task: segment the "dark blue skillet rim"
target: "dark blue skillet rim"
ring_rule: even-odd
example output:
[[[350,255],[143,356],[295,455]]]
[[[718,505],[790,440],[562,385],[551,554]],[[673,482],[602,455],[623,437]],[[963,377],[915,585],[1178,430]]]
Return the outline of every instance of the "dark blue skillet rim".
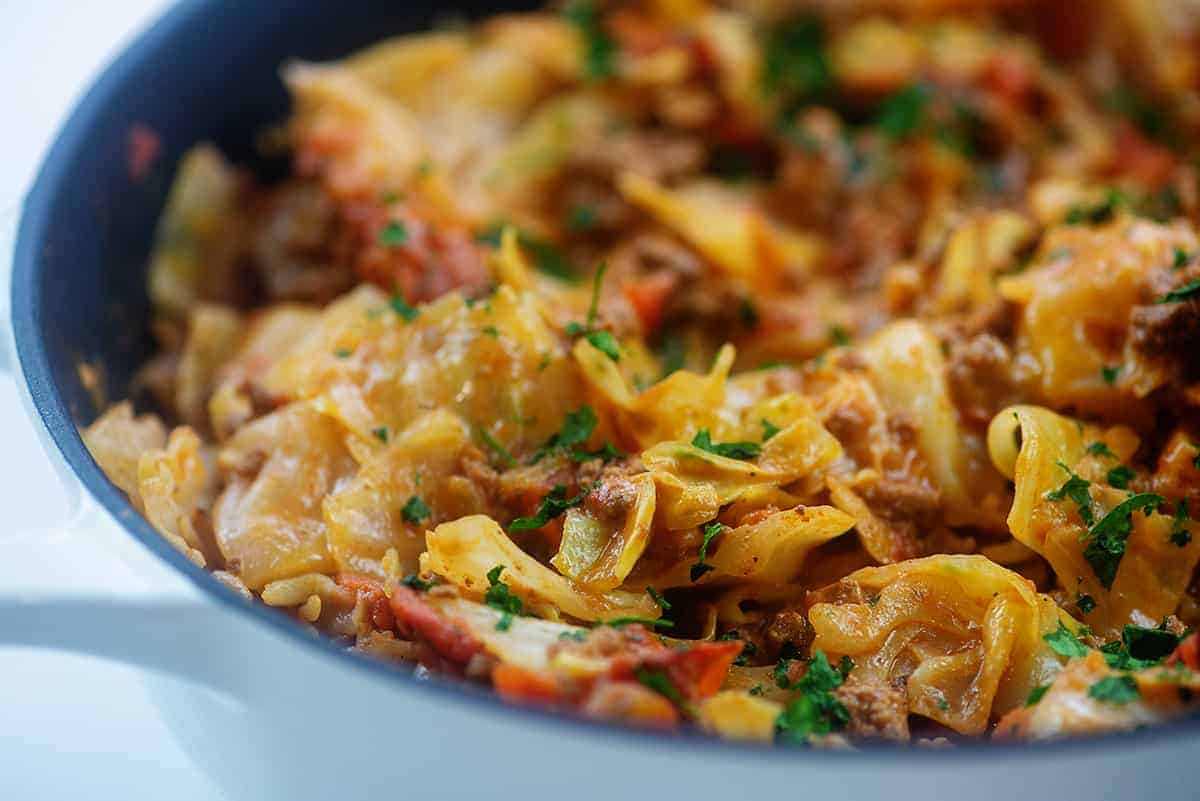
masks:
[[[854,750],[800,749],[721,741],[692,731],[670,736],[588,720],[544,709],[508,704],[485,688],[438,679],[417,678],[407,670],[352,653],[327,638],[316,638],[286,615],[259,603],[250,603],[197,566],[164,540],[105,476],[86,449],[59,390],[53,381],[45,345],[39,334],[38,271],[54,198],[72,188],[64,185],[65,165],[84,150],[99,116],[128,77],[153,53],[215,9],[213,0],[183,0],[175,4],[127,46],[102,73],[69,116],[44,159],[25,204],[18,231],[11,287],[12,320],[19,362],[37,412],[69,466],[87,490],[136,540],[219,604],[281,634],[300,647],[413,692],[438,694],[453,704],[469,704],[492,715],[527,719],[531,725],[549,725],[636,744],[649,741],[657,747],[683,750],[712,757],[795,762],[799,768],[811,760],[836,760],[858,765],[912,761],[950,765],[987,759],[1052,760],[1071,754],[1143,747],[1200,731],[1200,713],[1144,730],[1029,744],[1001,742],[966,741],[949,750],[867,743]]]

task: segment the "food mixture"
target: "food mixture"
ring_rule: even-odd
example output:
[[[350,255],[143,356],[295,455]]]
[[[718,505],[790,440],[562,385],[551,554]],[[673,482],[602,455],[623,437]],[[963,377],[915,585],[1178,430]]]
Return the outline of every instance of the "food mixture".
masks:
[[[157,354],[140,372],[127,401],[109,407],[83,434],[97,463],[164,537],[234,591],[276,608],[366,656],[493,688],[503,699],[636,726],[805,745],[1054,738],[1136,728],[1189,713],[1199,697],[1200,518],[1200,161],[1200,4],[1192,0],[872,0],[573,2],[541,13],[506,14],[390,39],[335,63],[284,65],[294,111],[260,146],[291,164],[285,179],[267,182],[201,144],[178,164],[148,271]]]

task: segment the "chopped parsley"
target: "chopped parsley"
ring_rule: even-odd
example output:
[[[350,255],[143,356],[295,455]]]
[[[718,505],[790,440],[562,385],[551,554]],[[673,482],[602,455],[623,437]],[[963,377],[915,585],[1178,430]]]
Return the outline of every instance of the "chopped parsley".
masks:
[[[1036,705],[1044,696],[1049,689],[1051,685],[1042,685],[1033,688],[1030,692],[1025,702],[1025,706],[1027,707]]]
[[[1200,293],[1200,278],[1196,278],[1188,282],[1182,286],[1168,292],[1163,296],[1153,301],[1157,304],[1176,303],[1187,301]]]
[[[1119,675],[1117,676],[1106,676],[1089,687],[1088,693],[1089,697],[1101,701],[1117,704],[1124,704],[1138,699],[1140,695],[1137,683],[1131,675]]]
[[[1187,251],[1180,247],[1175,247],[1173,253],[1172,270],[1178,270],[1186,266],[1192,257]]]
[[[579,280],[574,266],[556,245],[520,229],[516,229],[517,243],[532,257],[534,268],[543,273],[566,283],[575,283]],[[492,248],[498,248],[501,242],[503,231],[507,224],[502,221],[490,225],[475,236],[477,241]]]
[[[398,220],[392,220],[380,231],[379,240],[380,245],[387,247],[395,247],[405,245],[408,241],[408,232],[404,223]]]
[[[715,569],[712,565],[706,563],[709,547],[713,539],[728,529],[724,524],[715,521],[705,525],[703,532],[703,538],[698,554],[698,561],[690,567],[690,581],[695,582],[708,573]]]
[[[610,332],[596,329],[595,325],[602,284],[607,268],[607,263],[601,263],[596,272],[593,281],[593,288],[585,325],[574,322],[569,323],[566,329],[568,335],[574,337],[583,337],[592,345],[610,358],[614,362],[620,362],[620,350],[616,340]]]
[[[399,583],[416,591],[427,591],[434,586],[434,582],[427,581],[420,578],[419,574],[411,574],[401,579]]]
[[[1096,204],[1076,204],[1069,209],[1064,220],[1067,225],[1098,224],[1106,222],[1112,219],[1119,208],[1129,205],[1129,199],[1125,193],[1115,188],[1110,188],[1104,200]]]
[[[1121,670],[1140,670],[1158,665],[1177,648],[1184,636],[1174,634],[1162,627],[1151,628],[1127,624],[1123,627],[1121,639],[1102,645],[1100,649],[1109,667]]]
[[[575,29],[582,40],[584,47],[584,59],[582,69],[584,78],[591,81],[599,81],[613,76],[616,70],[615,59],[617,44],[608,34],[604,28],[600,11],[592,0],[574,0],[564,9],[564,17]]]
[[[339,348],[334,351],[334,356],[340,359],[344,359],[348,358],[354,354],[352,350],[343,348]]]
[[[406,322],[412,322],[419,315],[419,310],[408,303],[402,293],[397,289],[392,295],[389,302],[391,309]]]
[[[550,521],[562,515],[568,509],[578,505],[584,500],[585,496],[583,492],[572,498],[566,498],[566,488],[558,483],[547,495],[542,498],[533,517],[523,517],[517,518],[510,523],[509,530],[515,532],[535,530],[547,525]]]
[[[1097,604],[1093,597],[1089,594],[1079,594],[1075,602],[1078,609],[1081,614],[1086,615],[1095,610]]]
[[[644,667],[639,667],[635,670],[634,675],[638,682],[663,696],[673,703],[679,706],[683,701],[682,694],[667,675],[661,670],[651,670]]]
[[[1088,543],[1084,550],[1084,557],[1105,589],[1111,589],[1120,563],[1125,553],[1126,542],[1132,530],[1132,514],[1139,509],[1148,514],[1165,499],[1151,492],[1132,495],[1112,509],[1086,533]]]
[[[586,232],[595,227],[597,220],[597,212],[594,206],[586,204],[578,204],[571,207],[567,213],[565,222],[568,230],[575,232]]]
[[[430,509],[422,499],[418,496],[414,495],[406,502],[401,511],[402,519],[407,522],[418,525],[431,517],[432,513]]]
[[[1055,653],[1066,658],[1085,657],[1089,650],[1060,620],[1057,629],[1053,632],[1043,635],[1043,639]]]
[[[1098,441],[1089,444],[1086,449],[1089,454],[1103,456],[1114,459],[1118,458],[1114,452],[1104,442]]]
[[[1107,471],[1106,478],[1109,484],[1113,487],[1120,489],[1126,489],[1130,480],[1135,477],[1134,471],[1125,465],[1120,465]]]
[[[1110,366],[1106,365],[1101,367],[1101,376],[1103,381],[1110,385],[1115,384],[1122,369],[1120,365]]]
[[[840,325],[835,324],[830,326],[829,331],[830,338],[836,346],[847,346],[851,340],[850,336],[846,329]]]
[[[833,668],[822,651],[817,650],[808,665],[808,670],[794,687],[802,694],[782,711],[775,722],[780,737],[786,741],[796,743],[807,743],[809,736],[826,734],[842,729],[850,720],[849,711],[832,692],[843,684],[854,664],[844,657],[837,669]]]
[[[604,621],[604,625],[616,628],[623,627],[629,625],[642,625],[653,628],[657,627],[666,628],[670,628],[674,626],[674,622],[666,619],[659,619],[631,616],[627,617],[619,617]]]
[[[496,440],[484,429],[478,429],[477,432],[481,440],[497,458],[504,467],[514,467],[516,464],[516,460],[506,448]]]
[[[777,24],[768,31],[764,45],[763,83],[765,91],[784,97],[785,112],[827,93],[833,86],[833,74],[824,47],[824,27],[818,18],[806,15]]]
[[[1069,499],[1078,505],[1080,517],[1088,527],[1094,525],[1094,516],[1092,508],[1092,501],[1089,490],[1090,482],[1074,473],[1065,463],[1058,461],[1058,466],[1069,474],[1068,480],[1057,490],[1048,492],[1044,495],[1047,500],[1058,501]]]
[[[761,452],[761,447],[757,443],[747,442],[713,443],[708,429],[701,429],[694,437],[690,444],[704,451],[730,459],[746,460],[756,458]]]
[[[494,338],[499,338],[500,333],[496,326],[492,325],[488,325],[481,328],[481,332],[486,335],[490,336]]]
[[[782,429],[775,425],[770,421],[764,418],[760,422],[763,429],[763,433],[762,440],[764,443],[768,441],[781,431]]]
[[[662,363],[662,379],[684,368],[686,352],[686,344],[684,338],[678,332],[672,331],[664,335],[659,351],[659,356]]]
[[[928,88],[918,85],[912,85],[899,90],[884,101],[880,109],[876,125],[891,140],[901,140],[915,133],[921,126],[931,94]]]
[[[513,620],[516,615],[522,614],[523,604],[520,598],[512,593],[507,584],[500,580],[501,573],[505,568],[501,565],[496,565],[487,574],[489,585],[484,597],[485,604],[503,613],[495,628],[500,631],[507,631],[511,626]]]
[[[757,327],[760,321],[760,317],[756,307],[752,300],[743,297],[739,305],[739,318],[743,326],[748,329],[753,329]]]
[[[1170,538],[1170,542],[1179,547],[1185,547],[1191,542],[1192,536],[1190,530],[1186,527],[1189,520],[1189,513],[1186,499],[1180,499],[1176,505]]]
[[[624,456],[619,449],[607,442],[600,448],[594,451],[589,451],[582,447],[592,435],[596,427],[598,420],[592,407],[585,404],[575,411],[566,414],[560,431],[553,435],[532,457],[530,463],[534,464],[547,456],[559,453],[565,454],[575,461],[582,462],[597,458],[607,461]]]
[[[757,653],[757,646],[751,641],[745,640],[736,629],[726,632],[716,639],[720,641],[737,641],[742,642],[743,648],[737,657],[733,660],[732,665],[743,666],[748,665],[748,659],[754,657]]]
[[[646,590],[654,602],[664,611],[669,611],[672,607],[671,603],[652,586],[647,586]]]
[[[375,437],[382,443],[387,444],[389,439],[389,429],[385,426],[372,429],[371,433]]]
[[[586,639],[587,631],[583,629],[576,629],[574,630],[564,631],[559,634],[559,640],[568,639],[573,640],[576,642],[582,642]]]

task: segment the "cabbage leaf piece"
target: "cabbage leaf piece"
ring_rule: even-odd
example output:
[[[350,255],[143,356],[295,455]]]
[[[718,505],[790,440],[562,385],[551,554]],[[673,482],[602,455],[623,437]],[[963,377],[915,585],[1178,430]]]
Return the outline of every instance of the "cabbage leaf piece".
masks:
[[[1043,638],[1067,618],[1049,597],[1038,593],[1032,582],[977,555],[939,555],[878,567],[863,568],[818,591],[808,614],[815,633],[812,649],[821,649],[832,661],[848,655],[855,663],[855,674],[888,682],[905,681],[910,710],[964,734],[984,733],[990,720],[1024,703],[1031,689],[1046,683],[1060,668],[1058,659]]]

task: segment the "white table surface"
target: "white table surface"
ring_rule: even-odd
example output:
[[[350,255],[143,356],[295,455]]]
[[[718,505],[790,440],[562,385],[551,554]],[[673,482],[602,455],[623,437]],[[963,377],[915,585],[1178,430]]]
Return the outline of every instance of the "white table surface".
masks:
[[[134,670],[92,659],[38,651],[0,648],[0,798],[16,801],[136,800],[213,801],[222,797],[188,759],[159,718]],[[0,229],[18,205],[53,134],[81,91],[130,35],[142,27],[168,4],[165,0],[34,0],[0,0],[0,148]],[[70,503],[43,454],[9,379],[0,375],[0,509],[4,509],[4,524],[0,531],[0,593],[42,582],[84,581],[95,587],[97,565],[111,565],[102,542],[78,541],[78,532],[68,548],[47,548],[46,539],[72,537],[62,524],[69,522]],[[11,242],[0,241],[0,267],[7,273]],[[117,586],[122,576],[107,569],[103,579]]]

